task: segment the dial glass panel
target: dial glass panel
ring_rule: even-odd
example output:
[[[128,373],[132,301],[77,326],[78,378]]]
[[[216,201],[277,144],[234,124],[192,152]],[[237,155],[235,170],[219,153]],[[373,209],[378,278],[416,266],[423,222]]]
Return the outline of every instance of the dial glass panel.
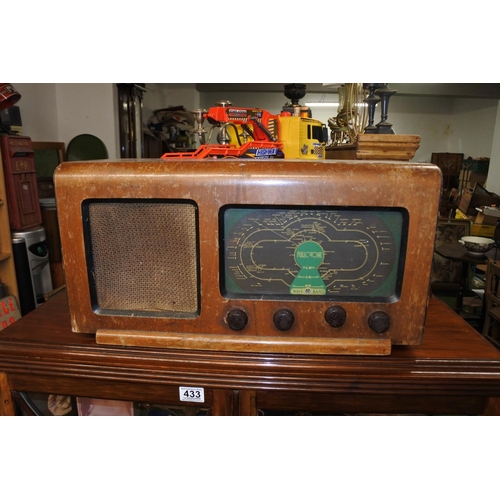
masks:
[[[372,207],[350,208],[249,206],[224,206],[220,213],[221,255],[221,294],[226,297],[273,299],[371,301],[393,302],[398,299],[402,283],[407,236],[408,216],[406,209]]]

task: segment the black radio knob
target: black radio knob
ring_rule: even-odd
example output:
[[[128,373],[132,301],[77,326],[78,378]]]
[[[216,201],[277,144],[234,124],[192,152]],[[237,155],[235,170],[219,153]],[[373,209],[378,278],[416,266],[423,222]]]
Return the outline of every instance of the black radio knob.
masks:
[[[371,313],[368,319],[368,324],[371,329],[377,333],[383,333],[389,329],[390,325],[390,318],[385,312],[381,311],[376,311]]]
[[[343,326],[346,320],[346,312],[344,308],[340,306],[330,306],[325,312],[324,316],[327,323],[332,327],[337,328]]]
[[[248,322],[248,316],[246,312],[240,309],[234,309],[228,312],[226,319],[228,326],[233,330],[238,331],[242,330],[246,326]]]
[[[273,317],[273,321],[277,329],[281,331],[285,331],[289,330],[292,326],[294,322],[294,316],[291,310],[285,309],[281,309],[276,311]]]

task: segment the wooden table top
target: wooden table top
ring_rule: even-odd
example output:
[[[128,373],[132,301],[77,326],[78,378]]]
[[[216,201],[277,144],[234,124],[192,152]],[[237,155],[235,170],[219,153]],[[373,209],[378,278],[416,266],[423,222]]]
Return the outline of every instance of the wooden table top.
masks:
[[[500,352],[444,303],[435,297],[430,298],[423,344],[416,346],[393,346],[391,356],[293,355],[193,351],[97,345],[93,335],[71,333],[66,293],[62,292],[0,333],[0,371],[7,374],[13,390],[43,392],[112,398],[115,392],[130,394],[131,400],[144,400],[144,394],[153,400],[161,399],[158,387],[195,384],[213,388],[266,390],[273,389],[296,391],[377,394],[440,394],[500,396]]]
[[[447,243],[437,247],[435,250],[440,256],[458,262],[465,262],[479,264],[486,263],[488,257],[495,260],[500,256],[500,250],[494,248],[483,254],[479,255],[469,253],[460,243]]]

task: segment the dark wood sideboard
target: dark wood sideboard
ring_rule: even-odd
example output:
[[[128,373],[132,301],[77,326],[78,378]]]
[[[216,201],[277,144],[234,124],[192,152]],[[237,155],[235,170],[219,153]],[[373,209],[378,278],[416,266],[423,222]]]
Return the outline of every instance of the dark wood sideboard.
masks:
[[[0,373],[6,374],[0,379],[3,396],[0,405],[0,414],[12,414],[13,408],[8,391],[17,391],[92,397],[150,403],[179,405],[179,386],[204,387],[205,403],[181,403],[207,408],[212,415],[254,415],[278,412],[304,412],[314,414],[418,414],[443,415],[500,414],[500,352],[445,304],[435,297],[430,298],[423,343],[418,346],[393,346],[390,356],[359,356],[256,354],[159,349],[96,345],[95,336],[71,333],[66,292],[62,292],[0,333]]]

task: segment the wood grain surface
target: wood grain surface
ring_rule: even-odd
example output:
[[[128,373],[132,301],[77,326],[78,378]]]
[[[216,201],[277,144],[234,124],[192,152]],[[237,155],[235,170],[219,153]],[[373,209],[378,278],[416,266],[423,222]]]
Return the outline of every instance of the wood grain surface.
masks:
[[[205,387],[205,406],[213,407],[213,414],[257,414],[258,409],[296,409],[333,413],[379,413],[480,414],[487,411],[494,414],[499,407],[494,398],[500,397],[500,352],[438,298],[431,297],[423,342],[417,346],[394,346],[390,356],[363,356],[305,355],[181,350],[97,345],[94,335],[71,333],[66,293],[62,291],[48,302],[9,327],[0,334],[0,371],[7,375],[12,390],[41,392],[159,403],[179,403],[179,386]]]

